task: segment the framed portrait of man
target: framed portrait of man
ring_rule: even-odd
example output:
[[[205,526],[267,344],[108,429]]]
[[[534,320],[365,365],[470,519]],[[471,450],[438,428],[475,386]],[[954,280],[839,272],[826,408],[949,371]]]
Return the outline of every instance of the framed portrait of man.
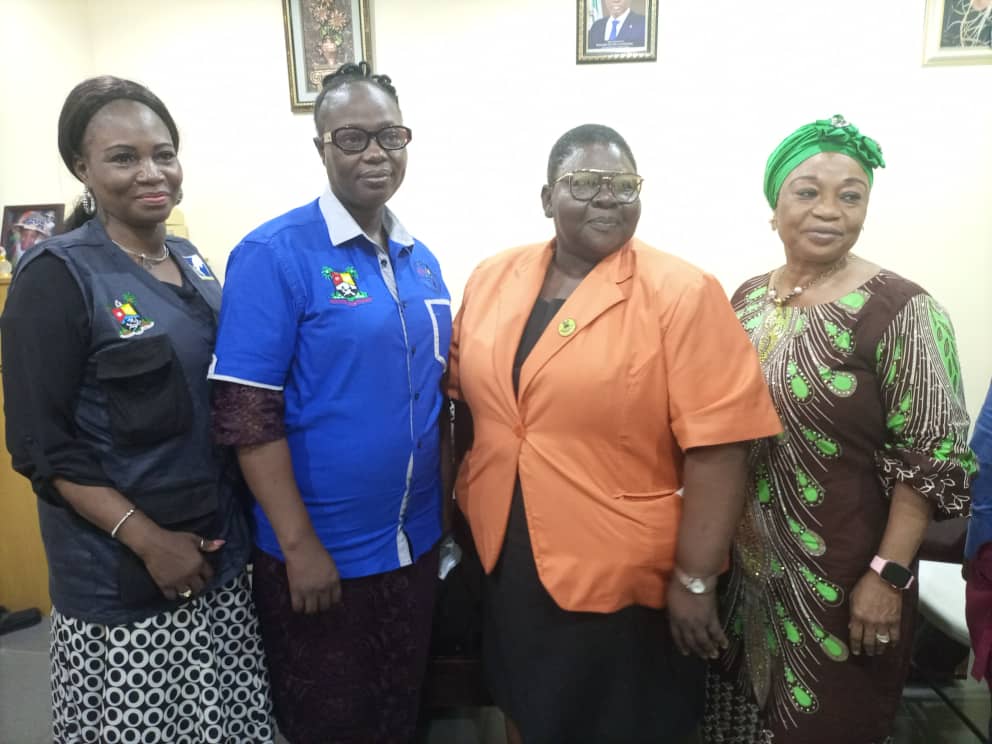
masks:
[[[657,0],[577,0],[577,63],[652,61],[657,60]]]
[[[992,64],[992,0],[927,0],[926,4],[924,65]]]
[[[306,111],[312,109],[324,77],[336,71],[341,65],[365,60],[372,64],[372,36],[369,6],[370,0],[283,0],[284,22],[292,111]]]

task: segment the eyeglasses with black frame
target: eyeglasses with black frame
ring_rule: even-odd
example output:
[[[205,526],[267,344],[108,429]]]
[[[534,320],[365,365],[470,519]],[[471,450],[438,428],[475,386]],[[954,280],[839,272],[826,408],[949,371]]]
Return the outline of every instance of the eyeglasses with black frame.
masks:
[[[360,153],[365,151],[374,138],[382,149],[389,151],[403,150],[412,139],[412,131],[406,126],[388,126],[376,131],[370,131],[355,127],[341,127],[329,132],[324,132],[322,136],[323,142],[333,144],[343,151],[350,153]]]
[[[578,201],[591,201],[599,194],[604,185],[608,186],[610,192],[619,203],[628,204],[635,202],[638,198],[644,178],[634,173],[625,173],[592,169],[581,169],[564,173],[553,182],[552,186],[567,178],[569,182],[569,188],[571,196]]]

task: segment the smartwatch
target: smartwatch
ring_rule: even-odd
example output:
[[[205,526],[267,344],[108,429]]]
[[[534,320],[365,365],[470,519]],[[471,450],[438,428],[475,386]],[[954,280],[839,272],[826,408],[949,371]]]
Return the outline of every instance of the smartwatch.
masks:
[[[681,585],[689,592],[693,594],[700,595],[709,593],[715,590],[718,582],[718,576],[713,576],[704,578],[694,577],[687,574],[678,567],[676,565],[673,570],[674,575]]]
[[[897,563],[882,558],[876,555],[872,560],[870,566],[883,580],[897,590],[905,590],[911,587],[915,579],[913,573],[907,568]]]

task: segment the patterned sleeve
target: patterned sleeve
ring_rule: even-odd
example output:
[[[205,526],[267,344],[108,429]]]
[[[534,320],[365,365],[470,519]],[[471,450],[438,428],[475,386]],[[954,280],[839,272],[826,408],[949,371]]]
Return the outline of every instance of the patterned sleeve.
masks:
[[[884,331],[876,349],[876,371],[886,415],[887,441],[875,458],[879,474],[889,495],[897,482],[905,483],[936,505],[936,519],[965,516],[970,512],[970,480],[977,470],[974,456],[967,443],[968,421],[956,345],[950,318],[941,306],[928,295],[918,294],[909,300]]]
[[[212,393],[212,429],[215,443],[224,446],[242,447],[259,445],[285,438],[284,411],[284,393],[280,391],[223,381],[214,382]]]

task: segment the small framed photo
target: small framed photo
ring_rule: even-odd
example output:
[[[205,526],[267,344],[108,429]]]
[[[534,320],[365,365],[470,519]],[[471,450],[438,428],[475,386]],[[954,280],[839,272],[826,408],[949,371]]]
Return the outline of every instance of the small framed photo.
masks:
[[[372,64],[371,26],[368,0],[283,0],[284,21],[291,103],[292,110],[297,112],[311,110],[325,76],[334,72],[343,64],[365,60]]]
[[[924,65],[992,64],[992,0],[926,0],[925,38]]]
[[[577,0],[577,63],[597,63],[657,61],[658,0]]]
[[[38,205],[13,205],[4,207],[0,232],[0,243],[10,264],[15,267],[19,259],[37,243],[56,234],[61,230],[65,208],[63,204],[40,204]]]

